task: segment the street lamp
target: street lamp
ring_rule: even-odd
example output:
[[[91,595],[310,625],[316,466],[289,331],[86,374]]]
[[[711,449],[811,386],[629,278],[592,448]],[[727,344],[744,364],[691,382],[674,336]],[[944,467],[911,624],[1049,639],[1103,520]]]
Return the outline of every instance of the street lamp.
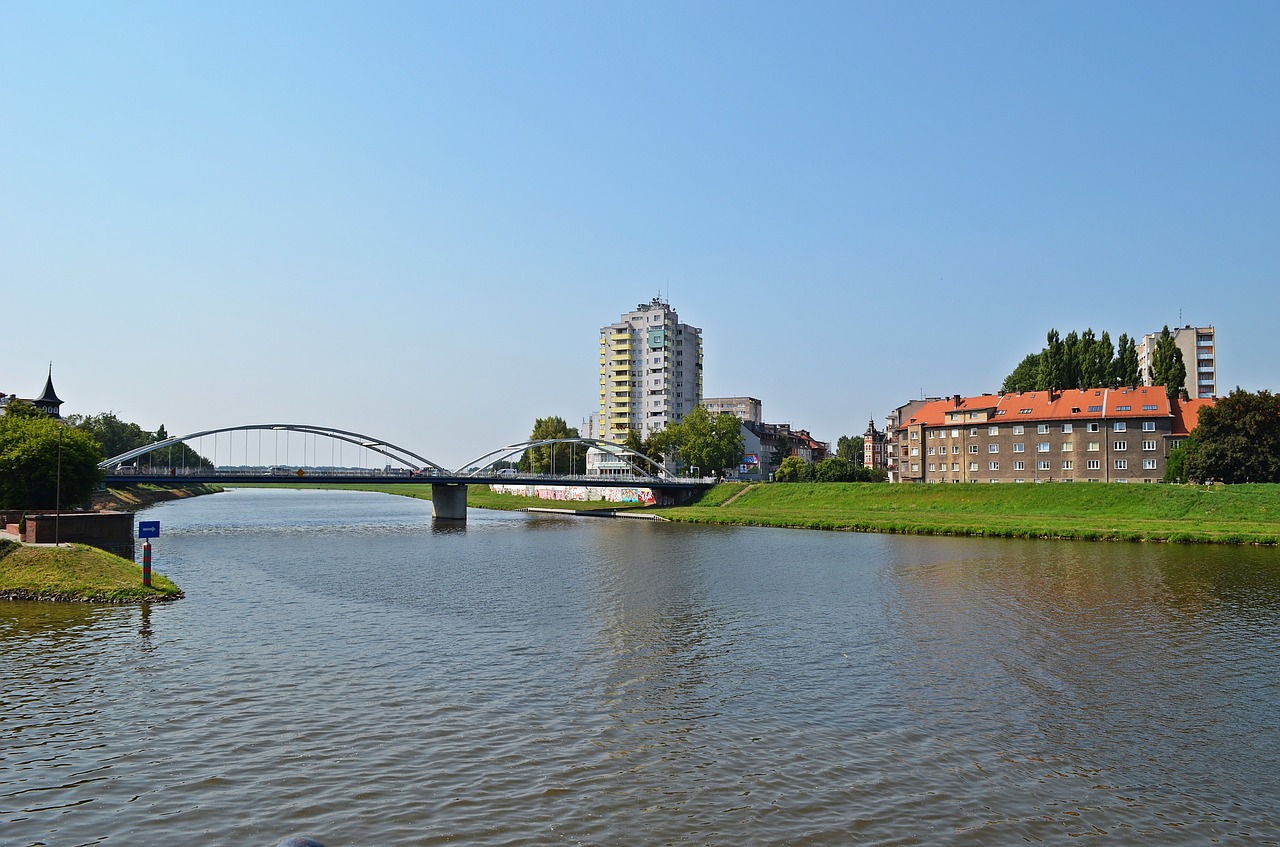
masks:
[[[63,426],[59,421],[55,493],[55,547],[59,547],[60,535],[60,486],[61,464]]]

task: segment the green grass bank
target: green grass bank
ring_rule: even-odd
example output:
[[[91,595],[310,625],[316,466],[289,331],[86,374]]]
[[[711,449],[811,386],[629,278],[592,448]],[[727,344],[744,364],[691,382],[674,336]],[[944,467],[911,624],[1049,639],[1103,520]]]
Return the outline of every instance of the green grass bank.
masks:
[[[912,485],[816,483],[758,484],[725,483],[710,490],[691,506],[661,509],[662,516],[676,521],[874,532],[1024,538],[1260,544],[1280,544],[1280,485],[1195,486],[1102,484],[982,485]]]
[[[153,572],[151,588],[144,587],[141,582],[141,567],[130,561],[90,546],[77,544],[58,547],[22,545],[8,540],[0,540],[0,599],[82,601],[112,603],[128,603],[175,600],[183,596],[182,591],[167,578]]]

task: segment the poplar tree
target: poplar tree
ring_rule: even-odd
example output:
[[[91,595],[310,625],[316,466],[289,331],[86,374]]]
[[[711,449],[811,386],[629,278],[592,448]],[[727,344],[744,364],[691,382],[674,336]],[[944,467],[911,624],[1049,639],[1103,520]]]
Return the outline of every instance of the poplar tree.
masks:
[[[1165,386],[1169,398],[1174,398],[1184,386],[1186,377],[1186,369],[1182,354],[1175,341],[1169,327],[1165,324],[1157,341],[1152,357],[1151,384]]]

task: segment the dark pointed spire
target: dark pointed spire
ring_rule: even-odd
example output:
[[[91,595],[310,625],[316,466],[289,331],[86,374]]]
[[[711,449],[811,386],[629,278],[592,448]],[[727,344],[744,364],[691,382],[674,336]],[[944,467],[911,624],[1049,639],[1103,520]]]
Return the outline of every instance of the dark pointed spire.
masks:
[[[50,415],[56,417],[60,417],[60,407],[63,402],[56,394],[52,381],[52,376],[51,372],[52,366],[50,362],[48,377],[43,392],[40,397],[34,400],[33,403],[38,408]]]

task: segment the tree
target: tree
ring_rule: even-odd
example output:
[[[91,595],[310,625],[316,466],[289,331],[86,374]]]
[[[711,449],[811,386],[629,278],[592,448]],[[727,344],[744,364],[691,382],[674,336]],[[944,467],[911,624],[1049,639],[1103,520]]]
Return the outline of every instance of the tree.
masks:
[[[812,468],[799,457],[795,456],[788,456],[779,465],[773,477],[778,482],[805,482],[812,480]]]
[[[1107,384],[1115,385],[1136,386],[1142,383],[1139,371],[1139,364],[1135,340],[1123,332],[1119,337],[1116,358],[1113,363],[1111,377]]]
[[[707,473],[718,473],[736,465],[742,460],[745,447],[739,419],[730,414],[722,413],[713,417],[704,407],[698,406],[688,414],[674,427],[679,444],[677,451],[680,458],[687,466],[696,467]]]
[[[585,474],[587,446],[579,444],[560,443],[535,446],[526,450],[519,463],[520,470],[533,473]],[[567,425],[562,417],[536,418],[529,441],[578,438],[578,430]]]
[[[864,436],[841,436],[837,441],[836,456],[860,466],[864,463]]]
[[[1184,444],[1184,462],[1186,478],[1198,482],[1217,481],[1227,483],[1280,483],[1280,396],[1266,391],[1251,393],[1237,387],[1229,395],[1201,408],[1198,424]]]
[[[90,435],[49,416],[20,401],[11,401],[0,419],[0,508],[51,509],[59,505],[80,504],[86,501],[103,476],[97,466],[100,459],[100,446]]]
[[[1084,351],[1080,374],[1076,387],[1082,388],[1105,386],[1112,384],[1113,363],[1115,358],[1115,351],[1108,332],[1104,330],[1099,337],[1092,340]],[[1085,335],[1092,336],[1092,330],[1088,330]]]
[[[1006,393],[1039,390],[1040,354],[1034,353],[1027,355],[1003,381],[1000,391]]]
[[[1066,375],[1066,350],[1057,330],[1052,328],[1048,333],[1046,347],[1040,356],[1040,367],[1037,382],[1037,390],[1044,390],[1051,387],[1064,387]]]
[[[1184,386],[1186,375],[1186,369],[1182,354],[1175,341],[1169,327],[1165,325],[1157,341],[1152,357],[1151,384],[1164,386],[1170,398],[1174,398]]]
[[[1185,483],[1187,479],[1185,468],[1185,462],[1188,446],[1195,434],[1172,448],[1166,461],[1163,481],[1167,483]]]

